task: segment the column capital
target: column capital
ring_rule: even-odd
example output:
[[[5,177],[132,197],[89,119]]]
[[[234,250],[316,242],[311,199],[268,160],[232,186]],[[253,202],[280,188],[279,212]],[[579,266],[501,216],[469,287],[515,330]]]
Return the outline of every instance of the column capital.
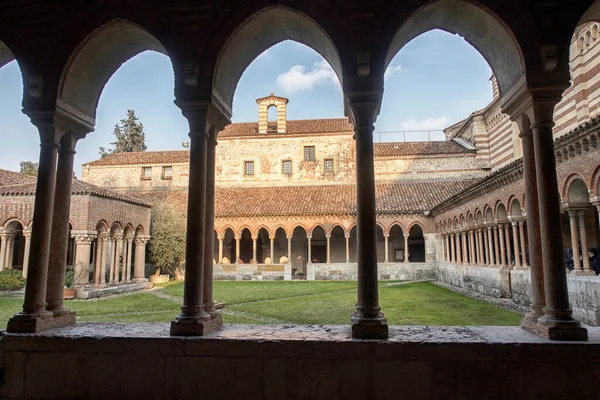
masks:
[[[348,239],[350,238],[350,234],[345,234],[345,238]]]
[[[407,239],[411,236],[409,234],[405,234],[403,235],[405,239]]]
[[[148,235],[139,235],[135,237],[134,242],[137,245],[146,245],[149,240],[150,240],[150,236]]]
[[[272,240],[276,239],[275,238],[275,236],[273,235],[269,235],[269,239]]]
[[[14,233],[5,231],[4,232],[0,232],[0,238],[3,240],[5,240],[9,238],[14,237]]]
[[[120,241],[123,239],[123,234],[119,233],[115,233],[111,235],[111,238],[115,240]]]
[[[32,233],[31,230],[27,229],[24,229],[22,233],[24,237],[26,240],[30,238]]]
[[[98,240],[103,241],[103,242],[108,240],[110,236],[111,235],[107,232],[101,232],[97,234]]]
[[[389,238],[390,234],[389,236],[389,233],[385,233],[383,234],[384,238]]]
[[[312,236],[313,235],[307,235],[307,239],[310,240],[311,240]]]
[[[75,241],[76,245],[83,244],[87,244],[87,245],[91,244],[94,239],[96,239],[97,235],[96,234],[84,233],[78,233],[70,235],[75,239]]]
[[[289,242],[290,241],[291,241],[293,237],[293,235],[286,235],[286,236]]]
[[[127,242],[131,243],[134,239],[134,234],[128,234],[124,236],[124,238]]]
[[[325,236],[328,241],[331,237],[331,235],[325,235]]]

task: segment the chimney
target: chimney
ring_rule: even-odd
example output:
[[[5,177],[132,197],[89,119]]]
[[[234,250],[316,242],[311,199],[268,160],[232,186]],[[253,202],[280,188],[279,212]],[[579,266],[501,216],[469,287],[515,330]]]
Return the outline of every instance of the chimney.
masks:
[[[282,134],[286,133],[286,107],[289,100],[287,98],[276,96],[272,93],[269,96],[257,99],[256,101],[258,105],[258,130],[259,134],[266,134],[269,132],[268,119],[268,109],[271,107],[277,107],[277,116],[276,131],[278,134]]]

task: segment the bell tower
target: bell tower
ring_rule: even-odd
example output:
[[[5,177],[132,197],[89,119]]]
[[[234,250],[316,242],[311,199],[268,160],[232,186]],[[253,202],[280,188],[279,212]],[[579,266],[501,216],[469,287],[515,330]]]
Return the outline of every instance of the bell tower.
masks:
[[[258,134],[265,134],[275,132],[279,134],[286,134],[286,107],[289,100],[287,98],[276,96],[272,93],[269,96],[257,99],[256,100],[258,107]],[[269,127],[268,114],[269,107],[276,107],[277,111],[277,116],[276,127]]]

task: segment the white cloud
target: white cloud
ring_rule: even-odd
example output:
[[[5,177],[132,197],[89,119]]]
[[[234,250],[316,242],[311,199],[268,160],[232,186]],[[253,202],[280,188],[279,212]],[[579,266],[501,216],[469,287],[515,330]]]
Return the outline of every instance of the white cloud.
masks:
[[[446,116],[435,118],[430,118],[423,120],[416,120],[412,119],[405,121],[401,123],[401,129],[406,131],[427,130],[441,130],[447,128],[449,125],[449,118]]]
[[[397,72],[402,71],[402,65],[389,65],[384,74],[384,80],[386,80],[388,79]]]
[[[314,63],[311,70],[307,71],[303,65],[294,65],[289,71],[279,75],[276,79],[277,86],[287,93],[290,93],[304,91],[309,91],[318,86],[333,84],[339,87],[339,83],[336,74],[328,63],[324,60],[319,62]]]

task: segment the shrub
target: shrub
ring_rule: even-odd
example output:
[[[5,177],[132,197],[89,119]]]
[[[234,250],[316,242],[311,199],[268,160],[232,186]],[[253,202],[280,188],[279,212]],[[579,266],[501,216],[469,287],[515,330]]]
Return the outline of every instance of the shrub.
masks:
[[[175,277],[183,274],[183,269],[185,254],[185,240],[186,228],[185,217],[172,208],[168,203],[159,202],[154,204],[152,208],[151,219],[151,238],[148,244],[150,258],[153,264],[160,269],[162,273]]]
[[[17,290],[21,289],[25,287],[26,281],[22,275],[21,271],[12,268],[8,268],[0,271],[0,290]]]

